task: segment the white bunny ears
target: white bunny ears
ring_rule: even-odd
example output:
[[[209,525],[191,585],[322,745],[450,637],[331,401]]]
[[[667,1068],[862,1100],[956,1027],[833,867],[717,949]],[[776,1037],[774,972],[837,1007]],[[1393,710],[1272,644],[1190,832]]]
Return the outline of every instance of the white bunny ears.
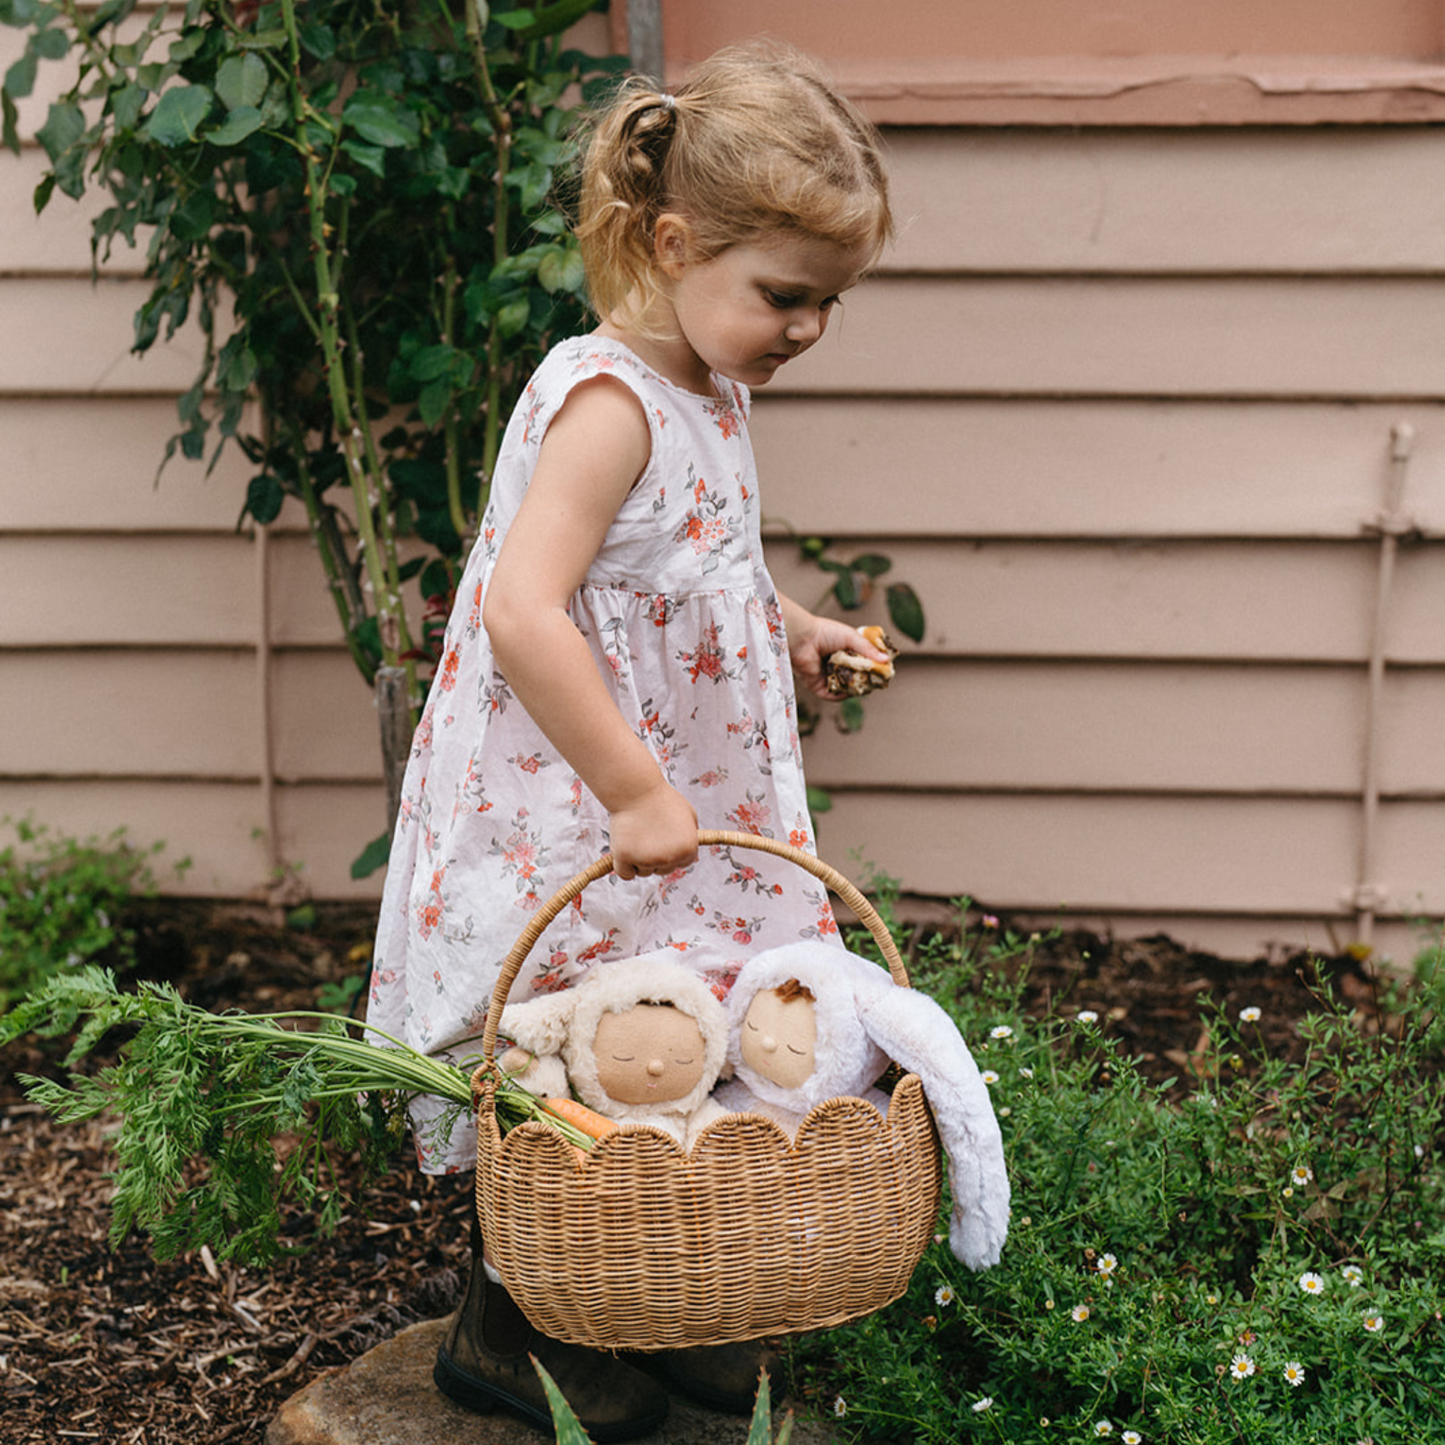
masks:
[[[887,971],[832,944],[802,941],[766,951],[743,965],[729,997],[729,1057],[743,1083],[767,1103],[803,1112],[830,1097],[863,1095],[891,1060],[919,1077],[936,1121],[947,1158],[953,1203],[949,1234],[951,1251],[971,1269],[984,1269],[998,1262],[1007,1233],[1010,1193],[1000,1131],[985,1083],[963,1038],[940,1004],[917,991],[896,986]],[[794,979],[807,986],[817,1002],[816,1072],[798,1090],[785,1090],[748,1068],[741,1058],[738,1038],[749,1006],[756,994]]]

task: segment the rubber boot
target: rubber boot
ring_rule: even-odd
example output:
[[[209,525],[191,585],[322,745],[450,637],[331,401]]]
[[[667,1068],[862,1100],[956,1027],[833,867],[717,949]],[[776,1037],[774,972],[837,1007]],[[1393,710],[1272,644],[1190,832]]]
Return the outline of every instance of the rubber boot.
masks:
[[[761,1341],[686,1348],[644,1354],[630,1354],[626,1356],[653,1377],[682,1391],[701,1404],[722,1412],[748,1416],[753,1413],[760,1372],[766,1371],[773,1385],[780,1379],[781,1358]]]
[[[654,1381],[610,1354],[553,1341],[534,1328],[501,1284],[487,1278],[478,1232],[474,1228],[472,1269],[467,1295],[451,1321],[434,1365],[434,1384],[450,1399],[475,1413],[486,1414],[500,1406],[550,1434],[554,1427],[543,1387],[530,1357],[534,1355],[552,1377],[596,1445],[632,1440],[657,1429],[667,1414],[668,1396]]]

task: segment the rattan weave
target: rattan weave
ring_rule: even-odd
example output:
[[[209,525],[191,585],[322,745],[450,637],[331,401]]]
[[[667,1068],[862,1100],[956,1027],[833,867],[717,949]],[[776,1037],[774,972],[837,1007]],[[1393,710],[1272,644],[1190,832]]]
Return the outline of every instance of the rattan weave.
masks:
[[[612,866],[606,857],[567,884],[536,914],[509,954],[492,997],[483,1042],[485,1062],[477,1075],[479,1138],[475,1197],[488,1255],[531,1322],[554,1339],[596,1347],[645,1351],[722,1343],[832,1326],[881,1308],[902,1294],[938,1220],[941,1177],[938,1137],[918,1079],[909,1074],[898,1084],[886,1119],[861,1099],[834,1099],[813,1108],[794,1141],[759,1114],[731,1115],[708,1127],[689,1154],[662,1130],[628,1125],[599,1143],[583,1161],[549,1126],[530,1122],[500,1134],[491,1075],[501,1011],[526,955],[551,919]],[[703,830],[699,844],[752,848],[786,858],[823,880],[854,910],[880,944],[896,986],[908,987],[907,974],[887,929],[859,890],[826,864],[785,844],[748,834]]]

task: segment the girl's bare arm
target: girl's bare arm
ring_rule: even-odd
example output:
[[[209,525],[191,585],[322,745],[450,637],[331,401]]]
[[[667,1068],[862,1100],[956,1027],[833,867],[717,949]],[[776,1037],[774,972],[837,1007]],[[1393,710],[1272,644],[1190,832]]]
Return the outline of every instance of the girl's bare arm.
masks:
[[[650,457],[650,435],[639,402],[620,384],[599,378],[576,388],[549,427],[527,493],[506,537],[489,585],[483,618],[499,668],[528,713],[607,810],[616,872],[622,878],[667,872],[696,860],[698,820],[689,802],[668,784],[645,744],[622,717],[585,642],[566,610],[623,502]]]

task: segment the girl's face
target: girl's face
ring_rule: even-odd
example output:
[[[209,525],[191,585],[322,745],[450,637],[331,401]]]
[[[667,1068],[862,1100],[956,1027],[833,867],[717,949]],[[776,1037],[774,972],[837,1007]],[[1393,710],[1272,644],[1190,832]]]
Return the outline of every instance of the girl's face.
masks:
[[[704,1043],[699,1025],[691,1016],[670,1005],[639,1003],[626,1011],[603,1013],[594,1036],[593,1047],[599,1084],[608,1097],[624,1104],[647,1104],[669,1102],[684,1098],[701,1082],[705,1063]]]
[[[708,372],[714,371],[754,388],[768,383],[782,366],[814,345],[822,336],[841,295],[855,285],[871,254],[866,246],[851,247],[799,234],[785,234],[731,247],[709,261],[686,260],[690,240],[682,217],[664,216],[657,225],[661,267],[672,283],[669,297],[681,338],[675,349],[675,365],[688,375],[668,377],[696,391],[708,391]]]

